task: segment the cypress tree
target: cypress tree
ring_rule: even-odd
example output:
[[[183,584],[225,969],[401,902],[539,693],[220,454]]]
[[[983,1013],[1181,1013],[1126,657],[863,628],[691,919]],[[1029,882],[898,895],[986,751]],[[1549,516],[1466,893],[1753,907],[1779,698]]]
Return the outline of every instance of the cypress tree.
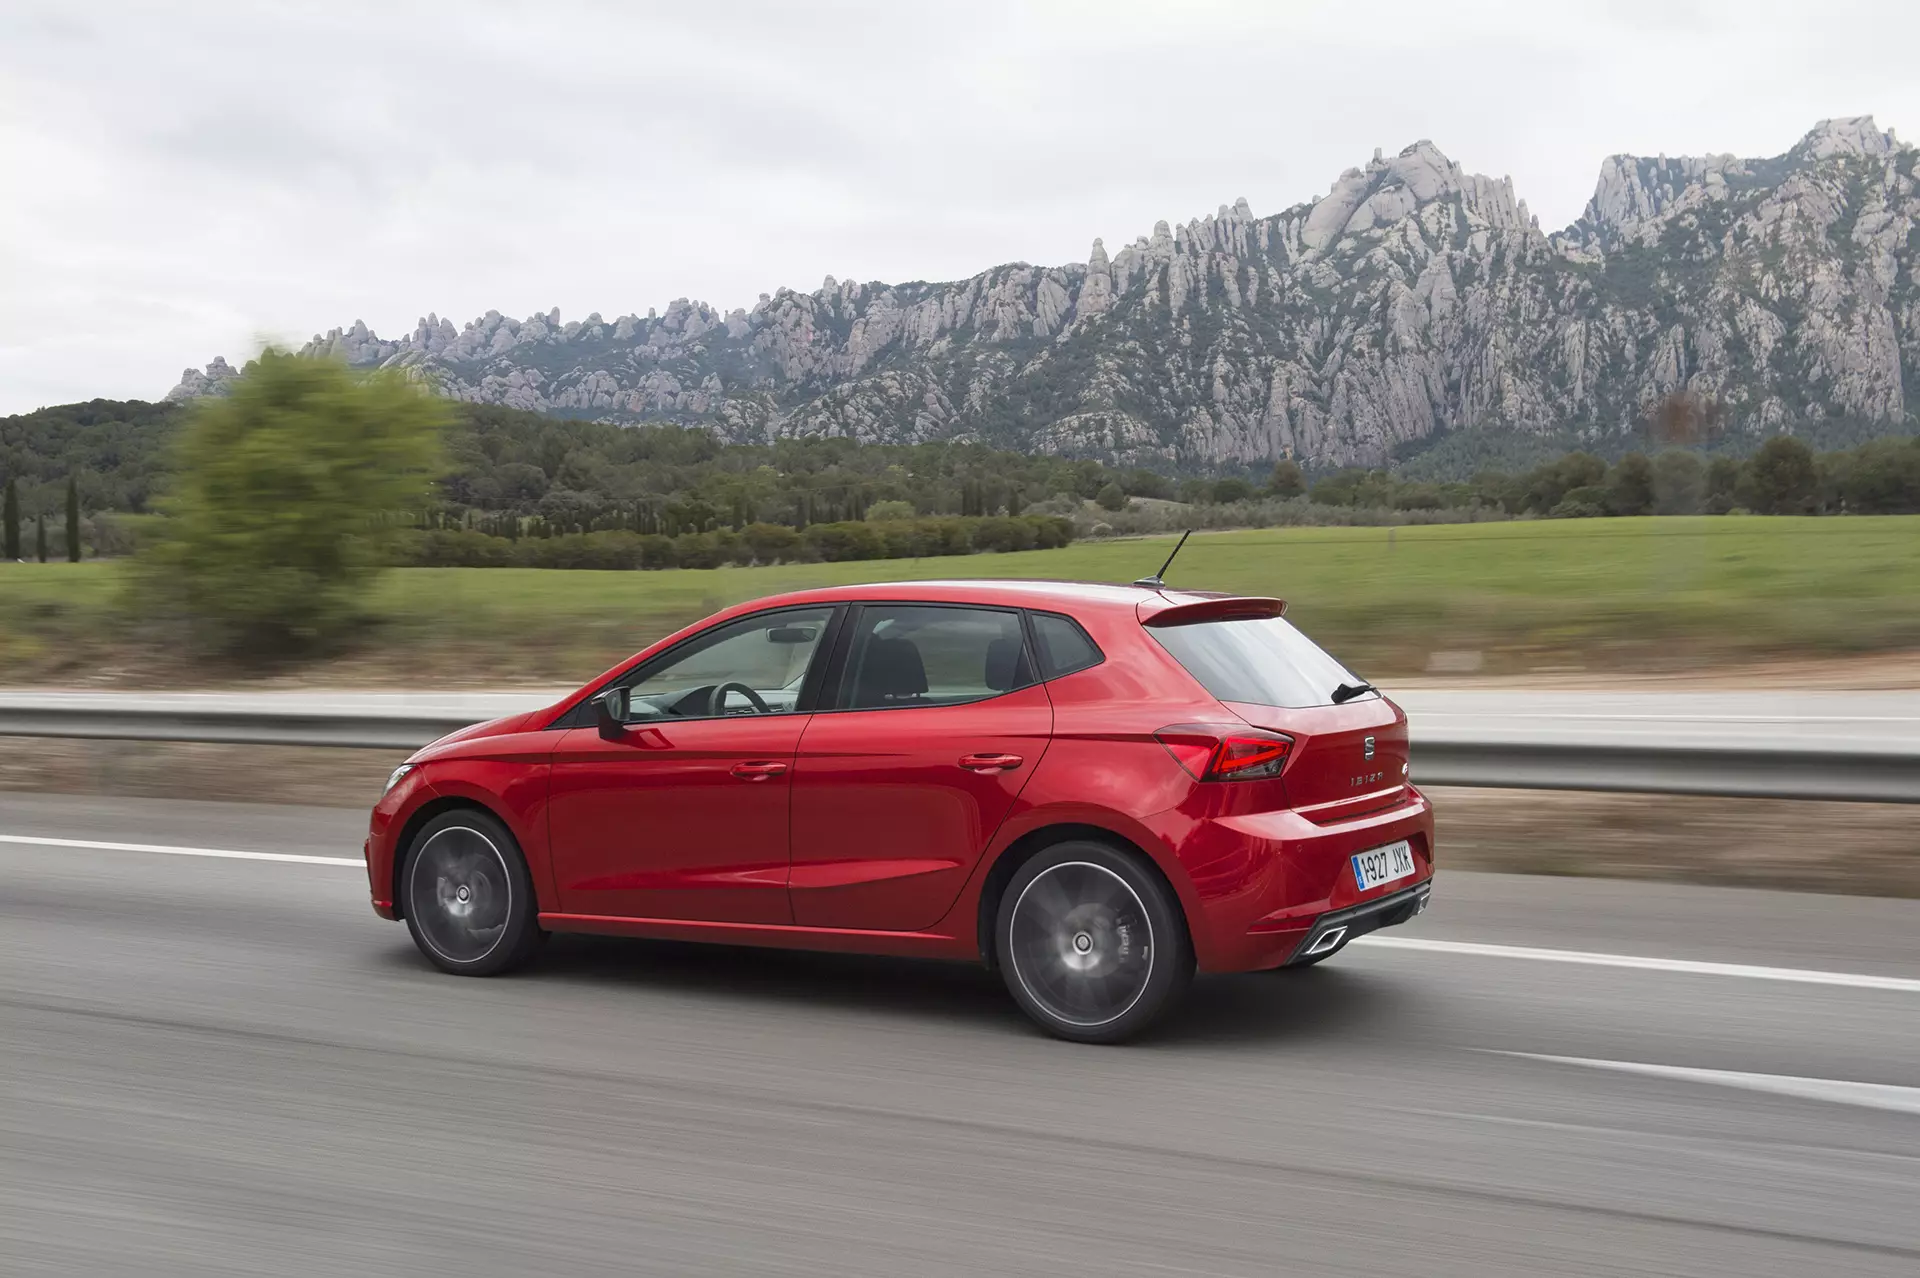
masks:
[[[4,498],[0,503],[0,519],[4,525],[0,550],[7,562],[21,559],[20,509],[17,488],[17,479],[10,477],[5,487]]]
[[[36,554],[38,562],[45,564],[48,560],[48,543],[46,529],[45,514],[36,517]]]
[[[66,551],[69,562],[78,563],[81,559],[80,522],[79,503],[76,477],[70,476],[67,490],[65,515]]]

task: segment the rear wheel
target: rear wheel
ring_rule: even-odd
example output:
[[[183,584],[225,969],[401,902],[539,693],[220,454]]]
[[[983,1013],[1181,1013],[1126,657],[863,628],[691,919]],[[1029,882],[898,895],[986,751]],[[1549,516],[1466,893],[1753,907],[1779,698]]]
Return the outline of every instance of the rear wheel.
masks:
[[[457,974],[481,976],[507,971],[530,958],[541,937],[531,880],[518,845],[500,821],[478,810],[455,810],[434,818],[418,832],[406,855],[400,879],[400,896],[405,919],[418,948],[440,969]]]
[[[1194,965],[1187,929],[1176,899],[1160,878],[1138,855],[1092,841],[1071,841],[1048,848],[1017,869],[1000,901],[995,932],[998,963],[1012,996],[1032,1019],[1058,1037],[1084,1042],[1115,1043],[1136,1034],[1174,1006],[1190,981]]]

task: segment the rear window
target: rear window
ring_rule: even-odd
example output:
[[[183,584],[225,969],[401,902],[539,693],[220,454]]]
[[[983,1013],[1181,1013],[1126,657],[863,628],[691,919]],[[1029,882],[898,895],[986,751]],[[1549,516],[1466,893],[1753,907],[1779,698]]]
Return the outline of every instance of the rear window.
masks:
[[[1099,664],[1103,659],[1101,652],[1080,626],[1071,619],[1057,614],[1034,612],[1029,614],[1040,659],[1041,677],[1050,680]]]
[[[1207,622],[1147,630],[1214,698],[1286,708],[1302,708],[1332,704],[1332,694],[1342,684],[1360,684],[1361,680],[1284,619],[1275,617]]]

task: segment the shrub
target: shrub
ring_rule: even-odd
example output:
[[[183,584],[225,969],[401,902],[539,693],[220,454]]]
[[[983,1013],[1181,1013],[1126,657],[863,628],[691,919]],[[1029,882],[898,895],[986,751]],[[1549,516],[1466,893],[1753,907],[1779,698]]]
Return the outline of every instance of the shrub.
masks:
[[[359,374],[332,360],[295,357],[269,348],[232,383],[229,396],[197,401],[175,446],[175,486],[162,536],[141,552],[138,586],[153,608],[178,608],[208,646],[231,653],[270,658],[328,645],[342,638],[358,619],[359,602],[383,565],[392,561],[396,511],[422,508],[440,459],[440,440],[450,407],[395,373]]]
[[[865,519],[869,522],[885,522],[911,520],[917,515],[912,502],[900,500],[882,500],[874,503],[866,510]]]

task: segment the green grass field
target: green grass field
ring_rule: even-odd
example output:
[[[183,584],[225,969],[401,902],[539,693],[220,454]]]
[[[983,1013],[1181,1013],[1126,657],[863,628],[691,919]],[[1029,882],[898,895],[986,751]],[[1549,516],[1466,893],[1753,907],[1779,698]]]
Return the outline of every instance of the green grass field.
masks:
[[[1293,619],[1362,672],[1383,677],[1426,670],[1435,652],[1482,652],[1486,671],[1687,669],[1790,656],[1814,657],[1920,649],[1920,517],[1859,518],[1683,518],[1540,521],[1405,528],[1303,528],[1196,534],[1168,575],[1172,585],[1284,596]],[[354,651],[304,674],[340,681],[485,685],[581,679],[672,628],[736,601],[818,584],[954,577],[1017,577],[1127,581],[1158,568],[1171,538],[1080,543],[1062,550],[922,560],[620,573],[418,568],[386,574],[368,605],[375,619]],[[215,683],[232,673],[182,656],[121,610],[117,564],[0,565],[0,682]]]

